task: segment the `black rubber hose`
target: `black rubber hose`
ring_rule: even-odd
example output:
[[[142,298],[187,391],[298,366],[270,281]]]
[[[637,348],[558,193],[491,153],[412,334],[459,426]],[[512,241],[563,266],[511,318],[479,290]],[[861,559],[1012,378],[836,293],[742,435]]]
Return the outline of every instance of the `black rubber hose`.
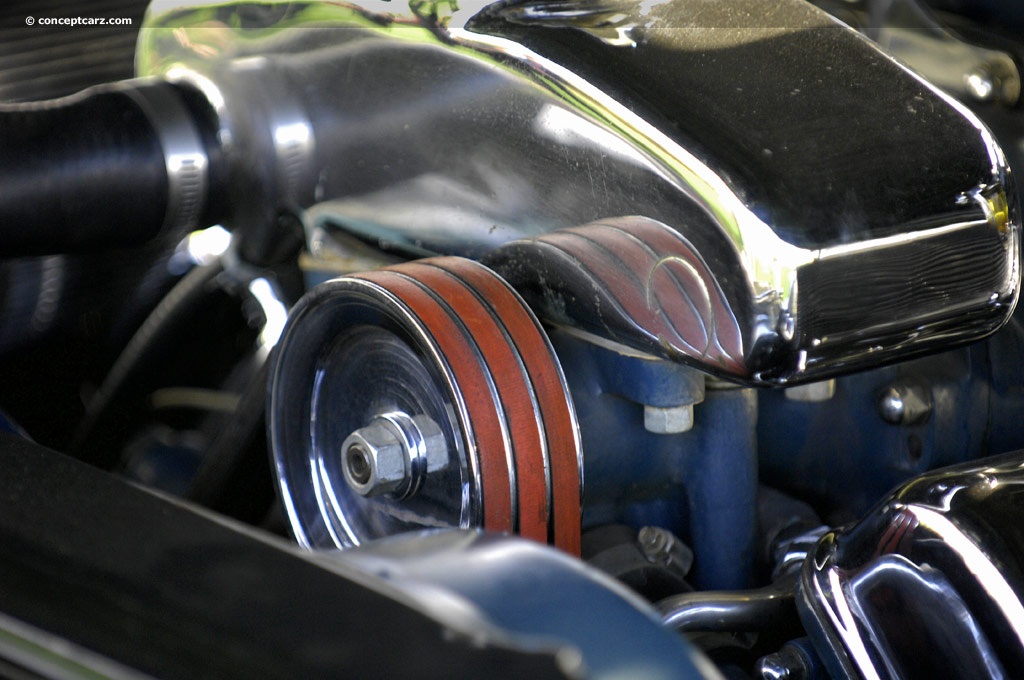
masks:
[[[145,242],[158,234],[168,221],[169,181],[162,132],[141,103],[138,92],[147,88],[166,90],[157,94],[180,102],[178,118],[194,116],[175,85],[159,83],[121,84],[91,88],[71,97],[51,101],[0,106],[0,257],[77,252],[112,246],[129,246]],[[175,122],[196,127],[202,122],[187,120]],[[195,129],[195,138],[209,138]]]

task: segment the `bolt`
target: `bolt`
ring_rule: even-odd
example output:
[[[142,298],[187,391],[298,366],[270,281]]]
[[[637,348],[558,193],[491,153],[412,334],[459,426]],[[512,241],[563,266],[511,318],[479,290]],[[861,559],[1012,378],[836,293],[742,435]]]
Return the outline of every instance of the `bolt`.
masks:
[[[692,403],[680,406],[668,407],[644,406],[644,426],[647,431],[656,434],[676,434],[688,432],[694,427],[694,408]]]
[[[671,540],[665,531],[657,527],[649,526],[644,526],[638,533],[638,542],[645,556],[653,561],[662,561],[666,559],[669,553],[670,544]]]
[[[405,483],[410,475],[410,462],[402,440],[390,427],[376,420],[370,424],[352,433],[342,444],[342,467],[345,478],[350,487],[361,495],[372,496],[395,492]]]
[[[826,402],[834,396],[836,389],[836,383],[835,379],[829,379],[827,380],[809,383],[786,388],[784,392],[786,398],[791,401],[814,403]]]
[[[773,653],[764,657],[759,661],[755,670],[759,675],[762,680],[790,680],[793,676],[787,666],[785,666],[779,654]]]
[[[352,442],[346,452],[346,463],[353,479],[357,484],[364,485],[368,483],[372,476],[372,463],[370,455],[359,442]]]
[[[676,568],[684,575],[689,572],[693,562],[693,551],[672,533],[662,528],[654,526],[645,526],[638,531],[637,543],[645,557],[650,562]]]
[[[811,676],[811,669],[807,659],[795,646],[788,644],[777,652],[769,654],[759,660],[755,667],[755,677],[765,680],[805,680]]]
[[[401,498],[416,493],[425,475],[447,468],[449,464],[449,454],[447,442],[441,429],[429,416],[421,415],[411,418],[402,412],[391,412],[374,417],[370,424],[353,432],[343,443],[341,449],[343,474],[350,487],[363,496],[390,494]]]
[[[419,434],[419,438],[423,444],[423,454],[426,460],[428,474],[447,468],[450,462],[448,443],[439,425],[426,415],[419,415],[412,418],[413,423]]]
[[[906,426],[920,425],[927,421],[932,411],[932,403],[929,391],[918,385],[906,383],[894,383],[884,389],[880,396],[878,403],[879,414],[885,422],[895,425]]]

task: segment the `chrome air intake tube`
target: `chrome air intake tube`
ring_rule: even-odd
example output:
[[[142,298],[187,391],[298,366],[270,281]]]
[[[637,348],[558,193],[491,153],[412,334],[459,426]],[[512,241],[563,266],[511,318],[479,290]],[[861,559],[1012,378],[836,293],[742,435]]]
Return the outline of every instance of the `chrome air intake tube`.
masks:
[[[759,2],[734,0],[695,12],[681,0],[655,7],[625,1],[614,13],[518,0],[438,14],[441,6],[328,3],[217,4],[176,8],[174,2],[154,4],[139,35],[138,75],[164,80],[102,88],[51,104],[17,105],[0,110],[4,195],[0,202],[0,256],[61,252],[142,242],[163,230],[222,222],[238,231],[241,259],[263,265],[281,237],[281,213],[299,214],[310,232],[343,233],[381,244],[403,255],[484,255],[543,319],[742,383],[766,385],[802,383],[980,338],[1004,324],[1019,295],[1019,208],[1008,165],[988,131],[974,116],[828,16],[799,0],[778,3],[764,29]],[[666,297],[655,293],[653,280],[667,275],[679,282]],[[607,239],[629,242],[625,259],[607,255]],[[594,223],[586,234],[558,232]]]

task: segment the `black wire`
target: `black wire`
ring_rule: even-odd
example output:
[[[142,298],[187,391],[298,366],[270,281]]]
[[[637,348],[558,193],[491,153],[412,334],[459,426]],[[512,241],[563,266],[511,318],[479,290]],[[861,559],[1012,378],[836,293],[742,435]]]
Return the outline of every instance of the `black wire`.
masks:
[[[213,264],[197,267],[184,276],[150,314],[129,342],[88,404],[85,415],[76,430],[68,447],[68,452],[84,461],[109,470],[120,459],[120,451],[109,445],[112,435],[125,428],[132,422],[131,412],[138,409],[137,386],[142,377],[161,356],[176,344],[178,336],[192,333],[192,318],[195,310],[203,304],[211,281],[224,270],[219,261]],[[117,407],[127,402],[127,408]]]

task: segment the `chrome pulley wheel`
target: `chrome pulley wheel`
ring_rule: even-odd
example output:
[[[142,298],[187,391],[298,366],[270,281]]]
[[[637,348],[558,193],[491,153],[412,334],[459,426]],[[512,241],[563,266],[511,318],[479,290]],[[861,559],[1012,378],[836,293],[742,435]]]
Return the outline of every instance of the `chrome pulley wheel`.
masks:
[[[348,546],[404,531],[428,527],[480,527],[519,534],[579,554],[582,456],[575,417],[558,361],[540,324],[515,292],[502,279],[478,262],[445,256],[332,280],[314,289],[295,307],[283,336],[272,377],[269,409],[271,441],[284,504],[298,540],[310,547]]]

